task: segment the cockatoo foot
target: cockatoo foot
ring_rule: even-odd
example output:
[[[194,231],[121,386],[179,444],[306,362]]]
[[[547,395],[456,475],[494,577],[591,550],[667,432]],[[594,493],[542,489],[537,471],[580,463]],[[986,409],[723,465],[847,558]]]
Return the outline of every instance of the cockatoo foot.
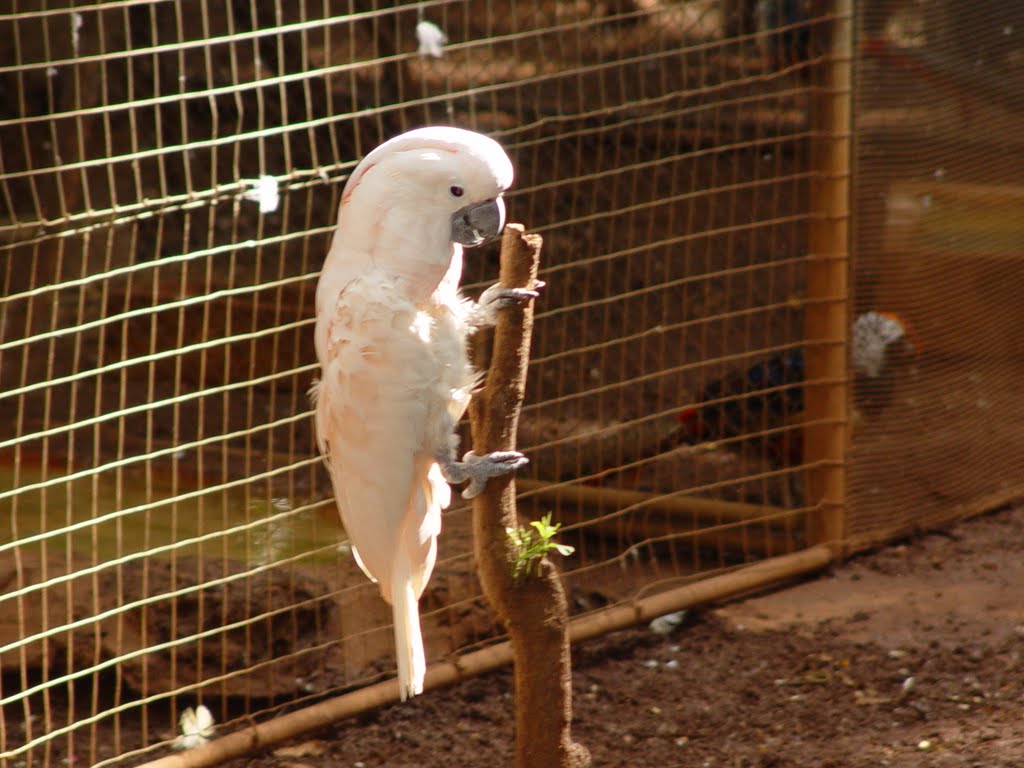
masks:
[[[480,456],[469,450],[463,457],[462,461],[451,461],[441,464],[442,475],[450,483],[459,483],[469,480],[469,484],[462,493],[463,498],[471,499],[483,492],[489,479],[509,474],[528,464],[529,460],[519,451],[499,451]]]
[[[481,328],[494,326],[497,321],[497,312],[502,309],[519,306],[530,300],[535,299],[539,296],[538,290],[518,288],[503,288],[496,284],[486,289],[481,295],[475,305],[469,319],[469,324],[474,327]],[[540,281],[534,281],[537,289],[543,288],[544,283]]]

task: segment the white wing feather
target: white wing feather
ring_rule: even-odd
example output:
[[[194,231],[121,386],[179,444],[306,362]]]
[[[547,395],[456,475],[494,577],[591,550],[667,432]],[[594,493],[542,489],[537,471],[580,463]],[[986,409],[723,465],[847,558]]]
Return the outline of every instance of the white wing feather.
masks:
[[[427,309],[417,309],[382,274],[371,271],[346,283],[332,306],[322,306],[317,339],[322,352],[322,377],[315,390],[317,439],[330,472],[342,520],[364,573],[378,583],[383,597],[393,605],[402,698],[421,692],[425,663],[419,626],[417,601],[431,575],[436,556],[436,540],[441,528],[441,511],[450,504],[451,491],[435,460],[446,454],[453,439],[452,426],[465,410],[474,380],[465,349],[464,307],[453,291],[440,291]]]

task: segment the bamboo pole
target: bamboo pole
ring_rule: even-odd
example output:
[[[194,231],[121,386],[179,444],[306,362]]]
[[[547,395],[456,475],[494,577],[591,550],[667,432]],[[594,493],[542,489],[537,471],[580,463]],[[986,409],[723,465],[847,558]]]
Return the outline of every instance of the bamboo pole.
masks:
[[[569,624],[570,642],[576,643],[645,622],[664,614],[724,600],[819,571],[833,561],[831,547],[820,545],[799,552],[766,560],[723,574],[574,619]],[[190,750],[169,755],[143,764],[140,768],[209,768],[246,755],[258,749],[266,749],[361,713],[399,702],[398,680],[392,679],[336,697],[226,735]],[[505,666],[512,661],[512,645],[507,641],[429,667],[425,681],[425,690],[437,689]]]
[[[790,511],[781,507],[675,495],[669,496],[649,492],[615,488],[557,484],[548,482],[528,479],[517,479],[516,484],[520,491],[547,501],[578,503],[588,505],[622,508],[638,506],[674,513],[680,517],[687,516],[687,523],[697,522],[701,524],[713,525],[725,522],[742,522],[769,516],[783,516]]]
[[[808,425],[805,431],[805,460],[814,467],[807,472],[807,502],[819,506],[808,518],[808,542],[832,544],[838,552],[846,531],[846,462],[849,440],[848,419],[852,402],[848,381],[847,344],[850,313],[848,303],[849,235],[852,133],[852,0],[833,0],[832,51],[821,66],[813,114],[812,159],[816,173],[812,181],[810,198],[816,209],[809,225],[808,240],[810,255],[807,268],[806,344],[805,348],[806,378],[805,396]]]
[[[632,602],[613,606],[573,621],[570,627],[571,642],[577,643],[648,621],[668,613],[722,601],[823,570],[833,562],[832,547],[825,545],[818,545],[801,551],[764,560],[722,575],[701,580]]]
[[[526,494],[520,501],[520,507],[532,507],[542,513],[549,508],[556,510],[556,521],[564,525],[578,526],[583,534],[608,537],[619,541],[626,535],[632,542],[673,537],[698,540],[703,544],[758,557],[767,557],[793,548],[792,520],[804,513],[779,507],[682,496],[667,496],[648,492],[614,488],[556,484],[528,479],[516,479],[517,489]],[[623,510],[634,510],[626,514],[613,514]]]

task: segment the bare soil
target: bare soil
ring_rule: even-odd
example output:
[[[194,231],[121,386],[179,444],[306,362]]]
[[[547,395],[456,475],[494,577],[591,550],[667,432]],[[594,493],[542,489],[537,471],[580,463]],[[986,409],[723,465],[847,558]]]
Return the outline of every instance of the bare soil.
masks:
[[[792,587],[689,616],[670,636],[659,636],[642,626],[574,647],[575,735],[592,751],[594,766],[761,766],[765,767],[974,766],[993,768],[1024,765],[1024,533],[1024,508],[1005,510],[855,559],[826,575]],[[494,766],[510,764],[513,744],[512,676],[507,669],[345,722],[274,751],[235,762],[236,768],[322,768],[342,766]]]

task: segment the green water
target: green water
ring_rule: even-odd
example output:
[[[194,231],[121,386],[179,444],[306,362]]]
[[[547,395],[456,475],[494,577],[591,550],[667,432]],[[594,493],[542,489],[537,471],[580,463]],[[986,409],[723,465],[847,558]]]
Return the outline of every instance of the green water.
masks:
[[[60,474],[51,470],[47,477],[39,467],[23,468],[16,478],[12,467],[0,465],[0,495],[17,488],[12,497],[0,498],[0,562],[12,556],[16,547],[21,554],[82,556],[95,563],[140,555],[164,558],[191,556],[228,558],[250,564],[270,563],[307,554],[304,561],[329,561],[335,557],[336,546],[344,537],[332,507],[312,504],[308,500],[261,496],[242,486],[212,490],[181,487],[124,473],[107,472],[41,487],[34,487]]]

